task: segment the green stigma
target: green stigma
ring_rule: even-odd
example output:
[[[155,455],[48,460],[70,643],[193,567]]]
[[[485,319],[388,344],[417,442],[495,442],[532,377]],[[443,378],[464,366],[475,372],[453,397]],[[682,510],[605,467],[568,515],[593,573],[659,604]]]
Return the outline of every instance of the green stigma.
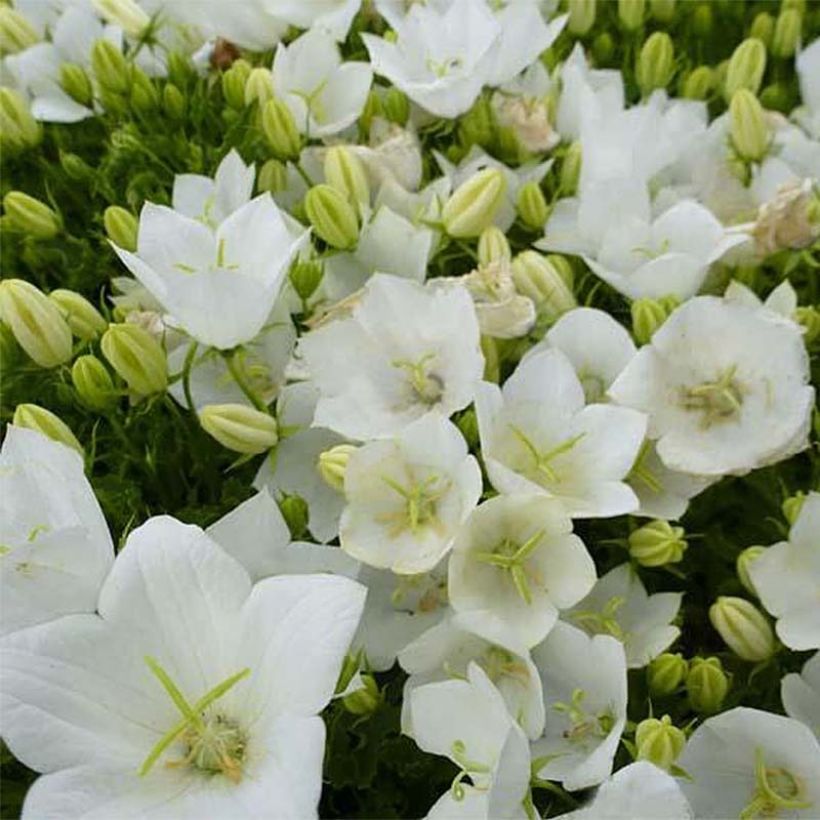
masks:
[[[758,748],[755,753],[755,790],[749,803],[741,812],[739,816],[740,820],[756,820],[756,818],[778,818],[782,810],[792,811],[810,808],[813,804],[805,799],[804,786],[799,778],[786,769],[778,767],[771,768],[766,766],[763,751]]]
[[[521,545],[516,544],[510,539],[503,539],[491,552],[483,552],[475,554],[476,560],[489,564],[507,572],[519,595],[528,605],[532,602],[532,595],[529,584],[531,579],[541,583],[543,579],[533,578],[533,570],[527,567],[525,563],[538,546],[544,534],[543,530],[534,534]]]
[[[735,379],[736,365],[725,370],[714,382],[706,382],[684,390],[681,403],[684,408],[702,412],[702,427],[708,427],[717,422],[726,420],[736,417],[741,412],[743,397],[741,388]]]
[[[515,437],[524,447],[532,459],[534,463],[531,469],[539,483],[545,480],[552,483],[560,483],[561,479],[552,463],[556,458],[572,450],[578,442],[584,438],[586,434],[582,433],[564,440],[554,447],[546,451],[540,451],[526,434],[517,426],[510,424],[509,428]]]

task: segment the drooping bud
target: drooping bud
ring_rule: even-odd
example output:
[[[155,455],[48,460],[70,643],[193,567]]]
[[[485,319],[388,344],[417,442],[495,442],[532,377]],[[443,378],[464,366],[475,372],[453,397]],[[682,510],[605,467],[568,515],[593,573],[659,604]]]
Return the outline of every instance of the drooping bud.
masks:
[[[91,54],[91,65],[94,76],[101,87],[111,93],[124,95],[129,92],[131,85],[131,67],[120,49],[107,39],[98,39],[94,44]]]
[[[184,119],[187,108],[187,102],[183,92],[174,84],[169,82],[164,85],[162,96],[162,107],[163,111],[171,120],[180,121]]]
[[[348,444],[341,444],[321,453],[318,458],[317,468],[324,481],[331,487],[339,492],[344,492],[344,480],[347,464],[350,457],[356,450],[356,446]]]
[[[110,373],[99,359],[92,355],[88,354],[77,358],[73,365],[71,375],[73,384],[81,401],[90,409],[102,412],[110,408],[116,399],[116,391]]]
[[[761,546],[752,546],[743,550],[738,556],[736,560],[736,572],[741,583],[748,592],[754,595],[758,595],[748,569],[767,549]]]
[[[712,624],[726,644],[742,659],[755,662],[767,660],[774,654],[776,647],[775,639],[770,625],[765,616],[750,602],[742,598],[722,596],[709,608],[709,617]]]
[[[78,293],[65,289],[58,289],[51,292],[48,297],[60,310],[74,335],[81,340],[89,342],[96,340],[107,328],[108,323],[96,308],[86,299]]]
[[[389,121],[397,124],[403,127],[408,121],[410,110],[409,101],[406,95],[394,86],[391,86],[384,95],[381,101],[381,105],[384,115]]]
[[[730,131],[732,143],[739,156],[744,160],[751,162],[757,162],[763,159],[768,151],[770,140],[769,130],[766,123],[764,110],[757,99],[751,91],[744,89],[735,92],[730,104]]]
[[[167,358],[161,345],[146,329],[134,324],[111,324],[102,337],[101,348],[106,359],[131,390],[142,396],[162,392],[167,388],[168,376]]]
[[[683,528],[671,525],[668,521],[657,519],[633,531],[628,538],[630,556],[643,566],[652,567],[662,566],[680,561],[687,547]]]
[[[39,42],[39,37],[36,31],[23,14],[3,4],[0,8],[0,54],[15,54],[29,48]]]
[[[106,208],[103,215],[103,220],[106,233],[109,239],[120,248],[132,252],[136,250],[139,225],[138,219],[131,213],[123,207],[112,205]]]
[[[261,122],[264,135],[276,158],[283,160],[293,160],[298,159],[301,148],[301,139],[293,116],[287,104],[281,99],[274,97],[266,102],[262,108],[262,117]]]
[[[306,535],[309,518],[309,509],[307,504],[301,496],[297,495],[288,495],[278,502],[280,510],[284,519],[288,526],[292,540],[298,540],[302,538]]]
[[[802,492],[798,492],[782,501],[781,509],[784,516],[789,525],[792,526],[797,519],[802,509],[806,499],[806,494]]]
[[[510,262],[512,257],[511,248],[504,232],[495,225],[490,225],[482,231],[479,237],[477,250],[479,265],[483,267],[488,265],[492,262]]]
[[[793,58],[801,39],[802,29],[802,15],[795,9],[784,9],[779,14],[776,21],[771,43],[771,49],[773,56],[783,59]]]
[[[634,339],[641,345],[647,344],[655,333],[666,320],[674,308],[673,306],[660,300],[645,298],[633,300],[631,307],[632,327]]]
[[[723,669],[720,659],[716,657],[703,658],[695,657],[690,662],[686,682],[687,691],[689,702],[693,710],[699,713],[710,714],[719,710],[729,690],[729,680]]]
[[[243,59],[238,59],[221,75],[221,88],[225,100],[230,107],[238,111],[242,110],[246,106],[245,95],[246,85],[252,69],[250,63]]]
[[[636,69],[636,78],[642,94],[645,98],[655,90],[666,88],[671,80],[675,69],[674,46],[670,36],[664,32],[654,32],[644,43],[639,54]]]
[[[244,102],[247,107],[257,102],[260,112],[266,104],[273,99],[274,95],[272,74],[268,69],[257,67],[249,71],[244,88]]]
[[[368,204],[370,200],[370,188],[365,168],[360,159],[347,148],[343,146],[333,146],[327,150],[324,162],[324,173],[326,182],[344,194],[351,203]]]
[[[653,18],[663,23],[669,23],[674,19],[676,6],[676,0],[650,0],[650,9]]]
[[[44,368],[55,367],[69,360],[72,354],[72,342],[71,331],[60,310],[37,287],[26,281],[18,279],[7,279],[0,282],[0,318],[11,331],[18,343],[34,362]]]
[[[507,186],[507,181],[502,171],[497,168],[487,168],[475,174],[459,186],[445,204],[442,214],[442,220],[446,231],[449,236],[457,238],[469,238],[479,236],[483,230],[491,224],[503,201]]]
[[[93,100],[93,90],[90,78],[82,66],[78,64],[65,62],[60,67],[60,86],[74,101],[83,106],[89,106]]]
[[[275,418],[269,414],[243,404],[233,403],[206,405],[199,413],[199,420],[203,429],[223,446],[230,450],[247,455],[255,455],[272,449],[278,441],[278,426]]]
[[[679,688],[686,678],[688,671],[688,664],[681,654],[663,653],[650,662],[647,671],[647,677],[650,693],[655,696],[662,697],[671,695]]]
[[[738,90],[745,89],[756,95],[760,89],[766,66],[766,49],[764,44],[759,38],[749,37],[742,42],[736,47],[728,64],[724,81],[724,93],[726,100],[730,101]]]
[[[767,12],[760,12],[754,18],[749,30],[749,37],[759,39],[767,49],[770,45],[774,33],[775,21],[771,14]]]
[[[521,186],[517,198],[516,207],[519,217],[526,226],[535,229],[542,229],[549,215],[549,211],[545,197],[538,183],[534,181],[530,181]]]
[[[512,263],[512,274],[516,289],[521,294],[530,298],[536,306],[539,315],[544,316],[553,321],[566,312],[577,306],[573,293],[559,272],[546,257],[535,251],[524,251],[516,256]]]
[[[42,240],[54,238],[60,232],[62,225],[58,214],[43,202],[20,191],[10,191],[3,199],[3,204],[6,217],[10,226],[19,231],[35,239]]]
[[[0,145],[6,150],[13,152],[19,152],[37,145],[42,137],[42,128],[31,114],[27,103],[20,94],[11,88],[0,88]]]
[[[639,29],[643,24],[645,13],[645,0],[618,0],[618,14],[619,20],[623,28],[628,32],[633,32]]]
[[[681,95],[687,99],[703,101],[707,99],[716,86],[716,79],[714,71],[710,66],[703,65],[694,69],[691,73],[686,76],[681,89]]]
[[[342,697],[342,702],[346,710],[352,714],[361,716],[371,714],[377,710],[382,701],[382,694],[379,689],[378,685],[372,675],[366,674],[361,675],[362,688]]]
[[[667,771],[681,754],[686,742],[686,737],[682,730],[673,725],[669,715],[665,715],[660,719],[649,718],[640,722],[636,728],[635,739],[638,760],[646,760]]]
[[[118,26],[129,36],[138,40],[150,26],[151,20],[147,13],[133,0],[92,0],[92,4],[97,12],[108,22]]]
[[[582,149],[580,141],[576,140],[570,145],[562,163],[560,175],[560,184],[562,193],[567,196],[571,196],[576,193],[581,171],[582,163]]]
[[[358,241],[359,231],[359,222],[356,210],[343,193],[327,184],[319,184],[308,190],[304,203],[306,214],[316,233],[332,247],[344,250],[354,247]]]
[[[15,409],[12,424],[16,426],[34,430],[51,439],[75,450],[84,457],[84,449],[69,427],[56,415],[43,407],[33,404],[19,404]]]
[[[569,18],[567,25],[569,32],[577,36],[582,36],[589,32],[594,24],[596,15],[596,0],[569,0],[568,4]]]

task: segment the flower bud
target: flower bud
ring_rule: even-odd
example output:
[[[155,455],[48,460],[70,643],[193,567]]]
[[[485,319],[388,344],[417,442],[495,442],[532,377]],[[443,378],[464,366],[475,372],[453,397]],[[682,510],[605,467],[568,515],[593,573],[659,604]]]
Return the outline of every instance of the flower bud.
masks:
[[[529,297],[534,303],[539,314],[553,320],[578,305],[574,296],[564,279],[547,258],[535,251],[524,251],[516,256],[512,263],[512,274],[515,287],[519,294]]]
[[[647,298],[633,300],[631,305],[632,327],[634,339],[641,345],[647,344],[654,334],[667,319],[672,310],[659,300]]]
[[[681,685],[687,676],[688,664],[681,654],[663,653],[650,662],[647,671],[648,686],[651,694],[658,697],[668,696],[674,693]]]
[[[19,279],[7,279],[0,282],[0,318],[11,330],[17,342],[34,362],[44,368],[55,367],[69,360],[72,354],[72,344],[71,331],[60,311],[39,289],[30,283]]]
[[[803,329],[803,338],[807,346],[813,346],[820,338],[820,310],[812,306],[804,306],[796,308],[794,319]]]
[[[771,44],[771,49],[773,56],[783,59],[793,58],[801,39],[802,27],[802,15],[795,9],[786,9],[781,11],[777,18]]]
[[[669,23],[674,19],[675,13],[676,0],[650,0],[650,8],[653,18],[662,23]]]
[[[171,120],[180,121],[184,119],[187,109],[187,102],[183,93],[175,84],[168,82],[163,89],[162,96],[162,110]]]
[[[245,91],[247,82],[252,69],[250,64],[245,59],[237,59],[221,76],[221,85],[223,96],[228,105],[239,112],[245,107]]]
[[[316,290],[323,277],[324,271],[324,267],[322,261],[318,259],[311,260],[297,260],[292,266],[290,270],[289,277],[294,289],[299,297],[304,301],[310,298]]]
[[[168,371],[166,355],[160,343],[145,329],[135,324],[111,324],[102,337],[101,348],[106,359],[131,390],[140,395],[148,395],[164,391],[167,387]]]
[[[495,225],[490,225],[481,232],[478,242],[478,256],[479,266],[484,267],[495,261],[504,262],[510,262],[512,257],[510,245],[503,231]]]
[[[753,19],[749,32],[749,37],[758,39],[763,43],[765,47],[769,48],[774,33],[775,21],[771,14],[767,12],[760,12]]]
[[[382,701],[382,695],[376,682],[372,675],[364,674],[361,677],[363,687],[343,697],[342,702],[346,710],[355,715],[368,715],[374,712],[378,708]]]
[[[275,97],[266,102],[263,106],[261,124],[266,139],[276,157],[282,160],[293,160],[298,159],[301,148],[301,138],[295,123],[294,117],[286,103],[280,99]]]
[[[568,0],[568,7],[569,17],[567,27],[571,34],[578,36],[582,36],[588,32],[594,24],[596,13],[596,0]]]
[[[791,527],[794,524],[802,509],[806,499],[806,494],[801,491],[787,498],[782,502],[781,509],[786,520]]]
[[[139,226],[137,218],[123,207],[112,205],[106,208],[103,215],[103,220],[106,233],[109,239],[121,249],[133,252],[137,249],[137,241]]]
[[[130,104],[133,111],[143,114],[148,114],[154,111],[159,107],[160,101],[159,93],[150,78],[139,67],[135,66],[132,69],[132,85],[130,93]],[[182,96],[173,84],[167,83],[163,91],[163,98],[168,89],[176,89],[178,95]]]
[[[724,94],[727,101],[731,100],[736,92],[741,89],[746,89],[756,95],[761,85],[766,66],[766,49],[764,43],[759,39],[751,37],[746,39],[736,47],[728,64],[724,81]]]
[[[332,247],[345,250],[354,247],[358,241],[359,231],[358,214],[343,193],[327,184],[314,185],[308,192],[304,201],[307,217],[317,234]]]
[[[607,31],[601,31],[594,39],[592,45],[592,54],[595,65],[600,66],[607,65],[615,53],[615,43],[611,34]]]
[[[245,106],[249,106],[256,102],[260,110],[272,99],[274,95],[272,74],[269,69],[259,68],[254,68],[248,73],[244,88],[244,102]]]
[[[714,16],[710,4],[706,2],[701,2],[694,10],[691,19],[692,32],[699,38],[706,38],[711,34],[714,22]]]
[[[546,254],[546,261],[556,270],[566,285],[571,291],[574,287],[574,272],[571,264],[564,256],[557,254]]]
[[[116,25],[132,38],[139,39],[150,26],[151,20],[147,13],[133,0],[92,0],[92,4],[97,12],[109,23]]]
[[[44,240],[54,238],[61,230],[61,221],[57,213],[44,203],[20,191],[11,191],[4,196],[3,201],[6,216],[11,227],[36,239]]]
[[[504,199],[507,186],[507,181],[502,171],[497,168],[487,168],[475,174],[459,186],[445,204],[442,214],[444,228],[449,236],[457,238],[469,238],[479,236],[483,230],[491,224]]]
[[[374,117],[380,117],[383,113],[383,108],[381,100],[377,92],[371,90],[369,93],[359,119],[359,124],[362,131],[365,135],[369,134]]]
[[[696,68],[686,76],[681,89],[681,95],[686,99],[703,101],[707,99],[715,87],[716,83],[715,73],[711,67],[703,65]]]
[[[712,657],[706,658],[696,657],[690,661],[686,684],[689,702],[693,710],[700,713],[709,714],[719,710],[725,698],[729,688],[729,681],[718,657]]]
[[[746,590],[753,595],[758,595],[755,588],[749,572],[750,565],[766,551],[766,548],[761,546],[753,546],[745,549],[739,554],[736,560],[736,572],[741,583]]]
[[[12,422],[15,426],[34,430],[51,439],[75,450],[84,457],[84,449],[69,427],[57,416],[49,410],[34,404],[19,404],[15,409]]]
[[[458,140],[462,147],[466,149],[474,145],[487,146],[492,142],[495,134],[495,117],[489,100],[482,95],[476,101],[472,107],[460,118],[458,128]]]
[[[755,662],[767,660],[774,654],[776,647],[774,635],[770,625],[763,614],[750,602],[741,598],[725,596],[720,596],[709,610],[709,617],[712,624],[727,645],[742,659]]]
[[[65,289],[58,289],[51,292],[48,297],[60,310],[75,337],[87,342],[95,341],[107,328],[108,322],[90,302],[78,293]]]
[[[29,48],[39,42],[39,37],[36,31],[23,14],[3,5],[0,9],[0,54],[15,54]]]
[[[384,95],[381,104],[384,115],[389,121],[397,124],[403,127],[408,121],[410,110],[409,101],[406,95],[394,86],[391,86]]]
[[[284,519],[288,526],[292,539],[297,540],[301,539],[307,531],[307,527],[309,518],[309,510],[306,502],[298,495],[288,495],[278,502],[280,510]]]
[[[636,78],[643,97],[649,96],[653,90],[666,88],[672,78],[675,69],[674,56],[674,47],[671,39],[666,32],[655,32],[646,40],[641,49],[636,66]]]
[[[111,41],[99,38],[94,44],[91,54],[91,65],[93,73],[100,86],[107,91],[116,94],[127,94],[131,86],[131,67],[122,53]]]
[[[645,12],[645,0],[618,0],[618,14],[619,20],[623,28],[629,32],[633,32],[639,29],[643,24]]]
[[[635,743],[637,750],[637,759],[648,761],[663,769],[668,771],[674,762],[680,755],[686,743],[686,738],[684,732],[672,724],[671,718],[665,714],[661,719],[648,718],[640,722],[636,728],[635,737]]]
[[[341,444],[321,453],[318,458],[317,467],[320,474],[326,483],[338,492],[344,492],[344,480],[347,463],[351,455],[357,448],[353,445]]]
[[[92,410],[103,411],[109,409],[116,399],[116,391],[110,374],[103,363],[93,355],[88,354],[78,357],[73,366],[71,372],[72,382],[81,401]]]
[[[687,546],[684,536],[684,528],[670,525],[668,521],[657,519],[635,530],[630,534],[628,539],[630,556],[643,566],[650,567],[656,567],[679,562],[682,558]]]
[[[793,96],[789,86],[785,83],[781,82],[775,82],[764,87],[760,92],[759,99],[764,109],[778,111],[788,115],[794,106]]]
[[[516,207],[519,217],[526,226],[535,229],[542,229],[548,217],[548,207],[544,196],[538,183],[534,181],[530,181],[521,186],[517,198]]]
[[[360,159],[347,148],[343,146],[335,146],[328,149],[324,161],[324,173],[326,182],[346,196],[351,203],[368,204],[370,200],[370,189],[365,168]]]
[[[257,176],[257,192],[267,192],[274,194],[286,190],[288,186],[288,175],[286,166],[278,160],[274,159],[269,159],[261,167]]]
[[[560,182],[561,190],[564,195],[571,196],[575,194],[577,190],[582,164],[582,149],[580,141],[577,140],[570,145],[562,163],[560,175]]]
[[[273,448],[278,440],[278,426],[275,418],[269,414],[243,404],[231,403],[206,405],[198,414],[201,427],[225,448],[243,454],[254,455],[265,452]]]
[[[74,101],[83,106],[90,106],[93,100],[93,88],[89,77],[83,67],[75,63],[63,63],[60,67],[60,86]]]
[[[27,103],[17,91],[5,87],[0,89],[0,143],[5,151],[18,152],[37,145],[42,137],[42,128],[31,114]]]
[[[732,98],[729,111],[730,115],[730,132],[732,143],[741,159],[751,162],[757,162],[764,158],[768,150],[770,139],[764,111],[758,100],[750,90],[742,89],[734,93]]]

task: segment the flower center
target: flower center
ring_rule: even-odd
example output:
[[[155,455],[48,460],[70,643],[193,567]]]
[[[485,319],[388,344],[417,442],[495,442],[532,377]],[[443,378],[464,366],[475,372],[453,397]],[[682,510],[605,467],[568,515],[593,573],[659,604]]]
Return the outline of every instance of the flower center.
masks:
[[[494,683],[504,679],[509,679],[528,687],[530,675],[526,667],[517,656],[500,646],[492,645],[479,658],[475,659],[478,664],[486,673],[489,679]]]
[[[564,738],[574,743],[581,743],[594,738],[605,738],[612,729],[615,720],[609,711],[603,711],[597,715],[591,714],[584,708],[583,704],[586,694],[583,689],[575,689],[572,694],[570,703],[556,702],[551,706],[555,711],[563,713],[567,718],[570,726],[562,732]]]
[[[420,575],[394,576],[398,581],[391,595],[391,604],[395,610],[412,614],[432,612],[448,604],[448,599],[446,579],[440,579],[428,572]]]
[[[561,479],[552,462],[558,457],[572,450],[579,441],[584,438],[585,433],[581,433],[575,436],[566,439],[551,449],[544,451],[539,450],[530,438],[517,426],[510,424],[509,428],[515,437],[524,447],[533,463],[530,472],[538,483],[548,482],[553,483],[560,483]]]
[[[529,584],[531,580],[537,584],[542,584],[543,580],[538,572],[526,563],[528,558],[533,554],[544,534],[543,529],[533,535],[520,545],[507,538],[503,539],[494,549],[488,552],[481,552],[474,555],[475,559],[482,562],[498,568],[508,574],[520,597],[529,605],[532,601],[532,596]]]
[[[609,635],[621,641],[625,641],[627,634],[617,620],[616,614],[626,601],[622,596],[614,596],[608,601],[600,612],[591,610],[578,611],[572,614],[572,619],[578,623],[580,627],[590,634],[595,635]]]
[[[755,754],[755,772],[756,786],[750,802],[739,815],[740,820],[754,820],[758,818],[776,818],[780,816],[780,810],[797,810],[810,808],[813,804],[805,799],[805,790],[801,780],[787,769],[776,767],[766,767],[763,751],[758,748]]]
[[[735,377],[737,367],[733,365],[725,370],[715,381],[702,383],[683,391],[681,403],[684,408],[697,411],[703,414],[702,421],[703,427],[708,427],[717,422],[730,419],[737,416],[740,412],[742,406],[743,396],[742,390]]]
[[[428,57],[425,63],[427,69],[438,78],[444,78],[451,72],[459,68],[463,65],[463,58],[459,56],[455,56],[436,61],[432,57]]]
[[[405,372],[408,384],[415,402],[430,406],[437,404],[441,400],[444,390],[444,385],[442,379],[434,373],[430,373],[430,366],[436,357],[436,353],[428,353],[415,362],[408,360],[396,360],[392,362],[393,367],[399,368]]]
[[[402,510],[382,516],[381,520],[392,525],[390,532],[391,537],[395,537],[407,529],[414,535],[427,526],[434,526],[438,523],[437,512],[437,503],[449,488],[449,482],[434,474],[421,481],[413,481],[406,487],[387,475],[382,477],[384,482],[403,499]]]

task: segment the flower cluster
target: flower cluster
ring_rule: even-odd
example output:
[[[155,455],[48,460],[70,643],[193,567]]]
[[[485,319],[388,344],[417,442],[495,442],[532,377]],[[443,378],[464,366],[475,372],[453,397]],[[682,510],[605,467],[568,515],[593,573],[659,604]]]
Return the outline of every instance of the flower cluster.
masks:
[[[602,818],[817,817],[820,812],[820,432],[815,389],[820,358],[820,13],[809,3],[563,0],[20,0],[0,5],[0,131],[4,180],[0,342],[5,430],[0,457],[0,696],[5,814],[30,818],[408,816],[454,818]]]

